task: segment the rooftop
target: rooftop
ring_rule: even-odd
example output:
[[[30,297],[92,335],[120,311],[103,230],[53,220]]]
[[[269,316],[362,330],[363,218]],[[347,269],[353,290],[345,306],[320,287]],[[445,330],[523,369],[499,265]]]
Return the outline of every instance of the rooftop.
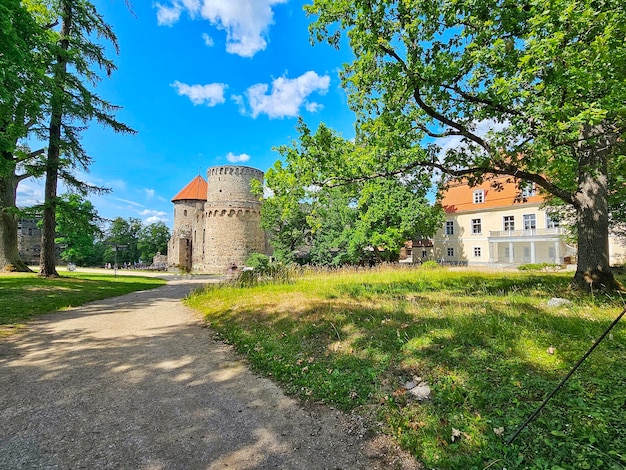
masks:
[[[517,183],[509,176],[487,178],[479,185],[471,187],[465,182],[461,181],[451,184],[443,194],[441,204],[446,213],[453,213],[503,207],[508,207],[518,204],[543,202],[545,198],[534,185],[527,187],[525,195],[521,195]]]
[[[207,196],[208,184],[206,180],[202,176],[198,175],[179,192],[171,201],[173,202],[183,200],[192,200],[207,201]]]

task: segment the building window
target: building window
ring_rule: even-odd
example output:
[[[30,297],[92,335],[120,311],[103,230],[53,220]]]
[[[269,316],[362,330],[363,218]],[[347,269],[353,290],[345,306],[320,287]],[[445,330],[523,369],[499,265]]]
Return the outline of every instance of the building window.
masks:
[[[507,258],[511,258],[512,256],[512,252],[510,248],[509,247],[505,247],[504,252],[504,256]]]
[[[522,188],[522,196],[524,197],[528,197],[536,195],[536,187],[534,183],[529,183]]]
[[[446,235],[454,235],[454,222],[452,221],[447,221],[446,224],[445,229]]]
[[[422,250],[422,258],[426,258],[427,255],[427,251],[426,250]]]
[[[481,219],[473,219],[471,220],[472,232],[474,234],[481,234],[482,232],[482,230]]]
[[[183,214],[186,218],[187,214],[187,212],[186,208],[183,212]]]
[[[515,230],[514,217],[515,216],[504,216],[503,219],[504,230],[507,231],[511,231]]]
[[[454,248],[450,247],[448,247],[447,250],[447,256],[450,257],[454,257]]]
[[[485,198],[484,195],[484,190],[480,189],[481,190],[475,190],[473,193],[473,200],[474,204],[484,203]]]
[[[549,247],[548,250],[548,255],[550,260],[555,260],[556,256],[556,252],[554,247]]]
[[[531,230],[536,229],[536,219],[535,214],[525,214],[523,216],[524,230]]]
[[[474,247],[473,252],[474,250],[474,257],[481,257],[481,247]]]
[[[556,228],[560,226],[560,222],[556,219],[553,219],[549,213],[547,214],[546,215],[546,227],[549,228]]]

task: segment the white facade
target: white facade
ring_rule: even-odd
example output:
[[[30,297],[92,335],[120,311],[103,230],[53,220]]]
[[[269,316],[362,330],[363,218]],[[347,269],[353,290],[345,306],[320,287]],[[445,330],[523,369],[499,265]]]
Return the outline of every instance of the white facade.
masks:
[[[441,203],[446,213],[446,220],[433,239],[435,257],[438,261],[448,264],[468,265],[515,266],[532,263],[544,263],[561,265],[576,264],[576,243],[568,240],[566,229],[555,220],[545,206],[544,198],[532,188],[520,196],[516,185],[503,178],[495,178],[473,188],[461,183],[454,184],[445,192]],[[610,263],[614,265],[626,263],[626,249],[622,241],[610,236]]]
[[[565,238],[565,230],[552,220],[540,203],[522,203],[506,207],[493,207],[486,211],[482,208],[458,213],[448,213],[443,228],[438,231],[434,238],[435,254],[437,260],[453,264],[482,265],[517,265],[531,263],[568,264],[575,261],[575,248],[567,244]]]

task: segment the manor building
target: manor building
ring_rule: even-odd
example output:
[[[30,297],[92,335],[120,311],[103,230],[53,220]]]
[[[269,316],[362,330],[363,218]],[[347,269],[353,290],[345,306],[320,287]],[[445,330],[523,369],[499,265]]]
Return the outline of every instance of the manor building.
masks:
[[[471,186],[464,181],[452,182],[444,192],[440,201],[445,213],[445,222],[433,238],[432,249],[422,250],[421,254],[446,264],[461,265],[515,266],[532,263],[545,263],[561,265],[575,264],[577,249],[574,241],[568,237],[567,229],[545,202],[545,198],[532,183],[520,190],[510,177],[490,177],[477,186]],[[616,265],[626,262],[626,248],[616,237],[611,236],[609,241],[610,263]],[[414,251],[414,260],[419,260],[419,254]]]
[[[261,200],[252,193],[251,185],[254,180],[262,183],[264,175],[262,171],[246,166],[225,165],[208,168],[206,180],[199,175],[184,187],[172,200],[174,207],[174,219],[172,236],[168,246],[168,268],[214,273],[223,273],[231,269],[243,267],[248,256],[253,253],[263,253],[267,252],[265,234],[260,225]]]

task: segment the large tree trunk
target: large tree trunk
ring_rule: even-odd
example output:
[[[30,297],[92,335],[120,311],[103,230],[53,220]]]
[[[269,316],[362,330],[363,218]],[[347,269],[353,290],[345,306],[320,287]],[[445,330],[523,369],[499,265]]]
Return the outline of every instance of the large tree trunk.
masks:
[[[586,143],[579,147],[579,162],[578,191],[575,196],[575,203],[577,218],[578,250],[577,270],[574,279],[574,285],[588,291],[597,290],[613,290],[619,287],[619,283],[615,279],[609,265],[609,230],[607,157],[614,148],[614,139],[605,133],[601,125],[594,128],[588,127],[584,129],[583,134]]]
[[[18,221],[16,206],[16,192],[18,180],[14,175],[6,175],[0,178],[0,270],[5,269],[9,269],[22,272],[28,272],[32,271],[28,267],[19,256],[17,231]]]
[[[62,20],[60,40],[60,51],[56,58],[56,63],[53,74],[54,87],[51,99],[51,111],[48,152],[46,162],[46,179],[44,193],[44,203],[41,246],[40,268],[39,275],[43,277],[54,277],[58,276],[56,269],[56,247],[55,243],[56,231],[56,213],[58,178],[62,137],[62,121],[64,112],[65,86],[67,67],[67,60],[66,56],[69,46],[69,40],[72,24],[71,1],[67,0],[62,3]]]

